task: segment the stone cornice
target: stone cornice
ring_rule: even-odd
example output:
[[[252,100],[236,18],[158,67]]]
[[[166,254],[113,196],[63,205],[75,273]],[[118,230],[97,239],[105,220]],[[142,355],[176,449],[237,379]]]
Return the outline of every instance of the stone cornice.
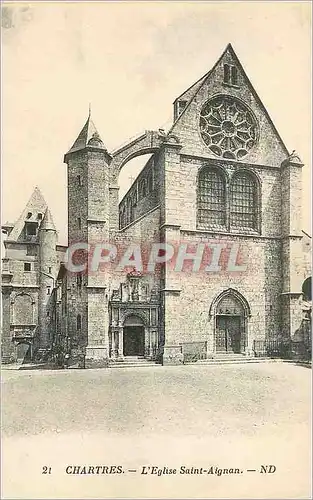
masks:
[[[199,160],[207,162],[208,164],[217,165],[225,165],[230,166],[235,165],[233,166],[244,168],[269,169],[280,170],[280,166],[267,165],[261,164],[246,163],[228,159],[224,158],[214,158],[207,156],[197,155],[186,153],[181,153],[180,157],[185,158]]]

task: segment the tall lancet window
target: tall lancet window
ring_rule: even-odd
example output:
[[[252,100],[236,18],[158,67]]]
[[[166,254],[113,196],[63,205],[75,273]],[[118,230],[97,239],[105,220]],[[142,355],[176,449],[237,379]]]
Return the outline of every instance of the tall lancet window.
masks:
[[[226,223],[226,186],[224,174],[219,169],[206,167],[201,170],[198,179],[198,191],[197,210],[198,218],[197,222],[198,228],[207,229],[214,227],[225,227]]]
[[[230,223],[231,227],[244,228],[258,230],[258,213],[259,209],[258,190],[258,183],[254,176],[247,172],[241,172],[234,176],[231,184],[230,197]]]

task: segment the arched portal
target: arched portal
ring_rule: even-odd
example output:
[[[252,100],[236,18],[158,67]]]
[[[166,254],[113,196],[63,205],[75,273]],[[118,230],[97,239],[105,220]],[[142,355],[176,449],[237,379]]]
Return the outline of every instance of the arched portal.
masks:
[[[214,315],[215,335],[215,349],[216,353],[222,353],[237,354],[244,353],[247,345],[247,319],[250,314],[248,303],[246,301],[237,291],[230,289],[220,294],[212,304],[211,311]]]
[[[130,315],[125,319],[123,327],[123,356],[144,356],[145,350],[145,328],[143,320],[139,316],[135,315]]]
[[[312,299],[312,288],[311,277],[308,277],[303,283],[302,287],[302,291],[304,300],[309,301],[313,300]]]

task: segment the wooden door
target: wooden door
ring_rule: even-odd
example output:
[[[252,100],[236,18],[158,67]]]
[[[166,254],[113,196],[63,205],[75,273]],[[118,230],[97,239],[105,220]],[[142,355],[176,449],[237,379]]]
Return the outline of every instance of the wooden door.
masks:
[[[216,316],[216,352],[224,353],[241,353],[241,341],[240,316]]]

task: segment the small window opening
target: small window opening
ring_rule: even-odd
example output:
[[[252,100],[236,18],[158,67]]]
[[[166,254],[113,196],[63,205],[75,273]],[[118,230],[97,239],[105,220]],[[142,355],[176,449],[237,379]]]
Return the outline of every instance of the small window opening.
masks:
[[[77,220],[78,224],[78,228],[81,229],[81,219],[79,216]]]
[[[77,315],[77,330],[81,330],[81,315],[79,315],[81,314]]]
[[[32,212],[28,212],[26,219],[27,218],[28,219],[32,217]]]
[[[37,217],[40,221],[41,220],[43,216],[42,217],[42,213],[38,213]]]
[[[48,271],[50,275],[52,271],[52,267],[49,267],[48,270]]]
[[[78,185],[81,186],[82,186],[82,180],[81,175],[78,175],[77,177]]]
[[[33,223],[29,222],[30,223],[26,223],[26,235],[29,236],[35,236],[37,233],[37,223]]]
[[[232,85],[238,85],[238,72],[236,67],[234,66],[232,66],[231,69],[231,81]]]
[[[231,85],[237,86],[238,84],[238,70],[236,66],[227,64],[224,64],[224,83]]]
[[[29,263],[25,262],[24,265],[24,271],[28,271],[27,272],[31,271],[31,263]]]
[[[51,290],[50,287],[47,287],[47,295],[50,295],[51,294]]]
[[[82,286],[82,277],[79,273],[76,278],[77,282],[77,287],[80,289]]]
[[[228,64],[224,64],[224,83],[230,83],[230,66]]]

